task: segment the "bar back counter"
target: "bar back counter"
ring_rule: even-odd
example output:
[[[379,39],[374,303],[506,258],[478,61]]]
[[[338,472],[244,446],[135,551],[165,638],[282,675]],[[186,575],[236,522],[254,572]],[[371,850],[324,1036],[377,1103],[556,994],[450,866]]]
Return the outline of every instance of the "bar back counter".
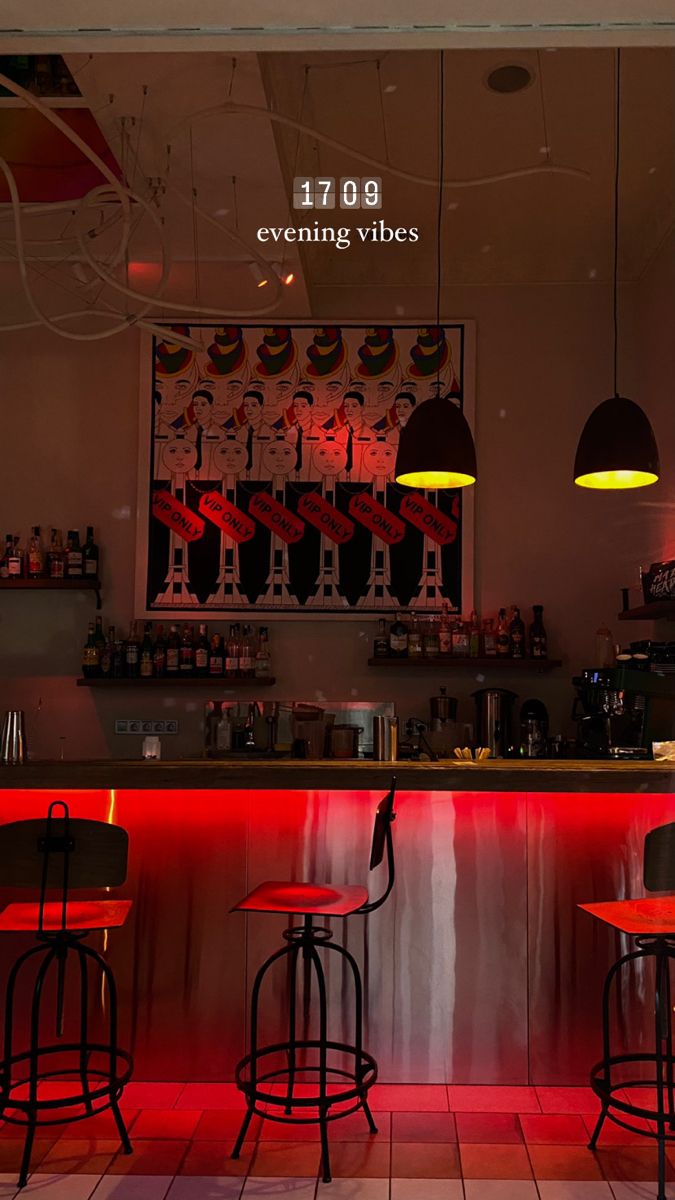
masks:
[[[588,762],[397,763],[275,761],[242,763],[40,762],[0,770],[0,821],[43,815],[51,799],[65,798],[72,814],[120,823],[130,832],[130,874],[119,894],[134,899],[131,919],[108,945],[97,935],[118,979],[123,1032],[141,1079],[227,1081],[245,1050],[248,994],[256,966],[277,946],[287,919],[273,915],[250,920],[229,910],[248,890],[266,878],[360,883],[365,879],[374,806],[397,774],[396,889],[387,907],[343,929],[336,918],[331,924],[361,965],[365,987],[367,1040],[384,1081],[546,1085],[587,1083],[589,1067],[600,1055],[600,994],[607,967],[628,948],[627,939],[600,926],[576,906],[582,902],[642,896],[642,849],[646,831],[675,818],[675,769],[664,764]],[[648,1014],[642,1017],[643,967],[638,964],[618,1000],[617,1031],[630,1030],[632,1046],[654,1040]],[[284,1027],[284,991],[280,982],[265,1002],[268,1027]],[[22,935],[8,935],[0,945],[0,987],[22,944]],[[327,980],[336,1011],[350,1017],[337,972]],[[0,902],[16,899],[10,889],[0,886]]]

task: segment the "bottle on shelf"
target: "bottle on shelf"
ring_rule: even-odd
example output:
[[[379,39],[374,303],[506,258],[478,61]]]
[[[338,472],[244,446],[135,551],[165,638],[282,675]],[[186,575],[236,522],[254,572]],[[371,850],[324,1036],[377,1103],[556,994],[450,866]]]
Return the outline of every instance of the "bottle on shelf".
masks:
[[[378,631],[374,639],[373,648],[373,655],[377,658],[384,658],[389,656],[389,641],[386,630],[386,623],[384,618],[378,618]]]
[[[171,624],[169,634],[167,639],[166,662],[166,673],[170,676],[175,676],[179,673],[180,667],[180,636],[176,624]]]
[[[441,655],[448,655],[452,653],[452,622],[450,617],[448,601],[444,601],[439,621],[439,651]]]
[[[509,627],[506,616],[506,610],[500,607],[498,614],[496,636],[496,646],[497,656],[502,657],[509,657],[511,648]]]
[[[114,651],[116,633],[115,628],[112,624],[108,630],[108,634],[100,653],[99,664],[99,673],[102,678],[110,678],[113,673]]]
[[[157,629],[156,637],[153,648],[153,675],[159,678],[163,677],[166,673],[167,644],[164,636],[164,627],[160,624]]]
[[[130,621],[130,628],[129,635],[124,644],[124,662],[125,676],[129,678],[136,678],[139,676],[140,662],[140,641],[138,636],[136,620]]]
[[[121,638],[117,636],[116,627],[110,626],[110,639],[112,643],[112,677],[117,679],[125,677],[125,657],[124,644]]]
[[[423,651],[424,656],[430,658],[437,658],[440,652],[439,631],[439,620],[437,616],[432,614],[424,622],[422,639]]]
[[[473,658],[479,658],[481,649],[481,628],[480,621],[477,610],[473,609],[470,615],[469,640],[469,656]]]
[[[223,639],[219,632],[212,635],[210,645],[208,668],[209,677],[222,677],[224,673],[224,667],[225,661]]]
[[[0,561],[0,578],[5,579],[9,578],[9,561],[13,548],[13,535],[8,533],[5,537],[5,543]]]
[[[206,676],[209,672],[209,644],[206,624],[200,622],[198,636],[195,643],[194,661],[195,673],[199,676]]]
[[[50,579],[60,579],[64,578],[65,572],[65,556],[62,539],[61,530],[52,527],[50,534],[50,542],[49,549],[47,553],[47,572]]]
[[[13,580],[20,579],[23,575],[23,564],[24,560],[23,551],[20,544],[20,540],[18,536],[13,536],[11,549],[8,555],[8,578]]]
[[[389,634],[389,638],[390,656],[397,658],[407,657],[408,649],[408,629],[401,617],[401,613],[397,611],[395,619],[390,627]]]
[[[37,579],[43,576],[45,563],[41,537],[40,525],[32,528],[32,534],[29,540],[27,559],[27,576],[32,579]]]
[[[497,655],[497,637],[495,627],[495,623],[493,618],[486,618],[483,622],[483,629],[482,633],[483,643],[483,653],[485,657],[493,657]]]
[[[512,605],[512,616],[509,627],[509,631],[511,647],[511,656],[515,659],[521,659],[525,657],[525,627],[520,614],[520,610],[517,605]]]
[[[422,656],[424,651],[423,644],[423,629],[422,624],[415,611],[411,610],[409,618],[407,623],[408,633],[407,653],[409,658],[418,659]]]
[[[530,657],[534,658],[543,659],[547,659],[547,636],[543,621],[543,605],[533,605],[533,619],[529,629],[529,645]]]
[[[253,631],[251,625],[245,625],[242,632],[241,649],[239,664],[239,672],[241,677],[246,678],[253,677],[255,672],[255,658],[256,652]]]
[[[454,657],[464,658],[468,656],[469,652],[469,636],[467,623],[462,620],[461,616],[457,616],[452,629],[452,633],[451,652]]]
[[[268,679],[272,677],[272,662],[270,649],[268,627],[262,626],[259,633],[259,642],[255,660],[255,678]]]
[[[83,572],[83,559],[82,550],[80,545],[79,534],[77,530],[68,530],[65,564],[65,577],[71,579],[82,578]]]
[[[153,647],[151,635],[151,622],[146,622],[144,628],[144,636],[140,647],[139,662],[139,676],[146,679],[153,677]]]
[[[100,656],[106,644],[106,640],[103,628],[103,618],[97,615],[95,625],[95,642]]]
[[[99,550],[98,546],[94,541],[94,530],[92,526],[87,526],[87,534],[85,543],[82,551],[83,557],[83,573],[85,577],[93,579],[98,578],[99,570]]]
[[[230,678],[236,678],[239,674],[240,646],[239,639],[239,624],[230,624],[229,635],[226,646],[225,669],[225,675]]]
[[[83,649],[82,664],[82,673],[85,678],[90,678],[94,677],[98,674],[99,660],[99,651],[95,639],[95,627],[94,622],[90,622],[88,626],[88,635]]]
[[[180,674],[184,676],[193,674],[195,661],[195,651],[193,631],[187,622],[183,627],[180,648]]]

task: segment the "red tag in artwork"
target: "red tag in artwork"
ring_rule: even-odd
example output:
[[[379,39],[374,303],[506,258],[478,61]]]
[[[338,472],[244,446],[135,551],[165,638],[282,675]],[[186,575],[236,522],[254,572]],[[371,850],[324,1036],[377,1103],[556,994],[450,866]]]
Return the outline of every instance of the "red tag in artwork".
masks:
[[[187,542],[194,542],[203,536],[205,525],[203,519],[165,490],[153,492],[152,501],[152,511],[154,516],[173,531],[181,538]]]
[[[318,493],[312,493],[303,495],[298,504],[298,511],[306,521],[313,525],[334,543],[343,544],[347,542],[354,536],[354,526],[353,522],[327,501]]]
[[[251,539],[255,533],[255,525],[251,518],[216,491],[203,494],[200,498],[199,505],[199,511],[237,543],[242,543]]]
[[[349,504],[349,514],[366,527],[376,536],[387,544],[392,545],[399,543],[405,537],[405,526],[399,518],[371,496],[364,492],[351,497]]]
[[[257,492],[250,501],[248,508],[251,515],[287,543],[294,543],[300,541],[305,531],[304,522],[300,520],[291,512],[266,492]]]
[[[439,545],[447,545],[453,543],[457,536],[457,525],[454,519],[444,514],[419,493],[412,493],[405,496],[400,506],[400,513],[412,524]]]

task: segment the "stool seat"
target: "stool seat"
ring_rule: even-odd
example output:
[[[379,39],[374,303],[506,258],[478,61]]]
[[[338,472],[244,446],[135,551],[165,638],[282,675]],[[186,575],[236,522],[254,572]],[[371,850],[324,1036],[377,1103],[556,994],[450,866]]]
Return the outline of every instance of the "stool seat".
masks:
[[[66,931],[93,931],[122,926],[125,922],[132,905],[132,900],[98,900],[69,901],[66,906]],[[0,932],[39,932],[40,905],[36,903],[10,903],[0,914]],[[42,929],[46,932],[59,932],[62,927],[63,906],[60,901],[44,903]]]
[[[265,881],[248,893],[232,910],[325,916],[345,916],[355,912],[368,902],[368,892],[366,888],[354,885],[336,886],[324,883],[280,881]]]
[[[578,906],[599,919],[627,934],[660,936],[671,934],[675,936],[675,896],[670,897],[648,898],[582,904]]]

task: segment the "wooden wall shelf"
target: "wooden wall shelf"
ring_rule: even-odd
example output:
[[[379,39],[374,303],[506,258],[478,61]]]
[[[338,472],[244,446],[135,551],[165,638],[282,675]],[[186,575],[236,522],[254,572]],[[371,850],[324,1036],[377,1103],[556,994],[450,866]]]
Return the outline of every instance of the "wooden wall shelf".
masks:
[[[622,621],[655,620],[663,619],[675,621],[675,600],[662,600],[653,602],[618,613],[618,619]]]
[[[215,692],[221,689],[261,687],[273,686],[277,682],[274,677],[264,679],[258,678],[239,678],[191,676],[185,677],[164,676],[145,678],[107,678],[97,677],[87,678],[81,677],[76,679],[77,687],[106,688],[124,687],[129,688],[163,687],[168,690],[177,687],[189,687],[208,688]]]
[[[40,578],[0,579],[0,590],[12,591],[27,590],[73,591],[78,590],[96,592],[96,606],[100,611],[101,605],[101,584],[99,579],[87,578],[83,577],[79,579],[60,579]]]
[[[430,658],[396,658],[374,657],[368,659],[368,666],[376,667],[398,668],[404,670],[419,668],[438,670],[442,668],[446,671],[478,669],[482,670],[515,671],[527,671],[537,673],[543,673],[551,671],[562,666],[562,659],[536,659],[526,658],[520,659],[493,657],[469,658],[444,655]]]

